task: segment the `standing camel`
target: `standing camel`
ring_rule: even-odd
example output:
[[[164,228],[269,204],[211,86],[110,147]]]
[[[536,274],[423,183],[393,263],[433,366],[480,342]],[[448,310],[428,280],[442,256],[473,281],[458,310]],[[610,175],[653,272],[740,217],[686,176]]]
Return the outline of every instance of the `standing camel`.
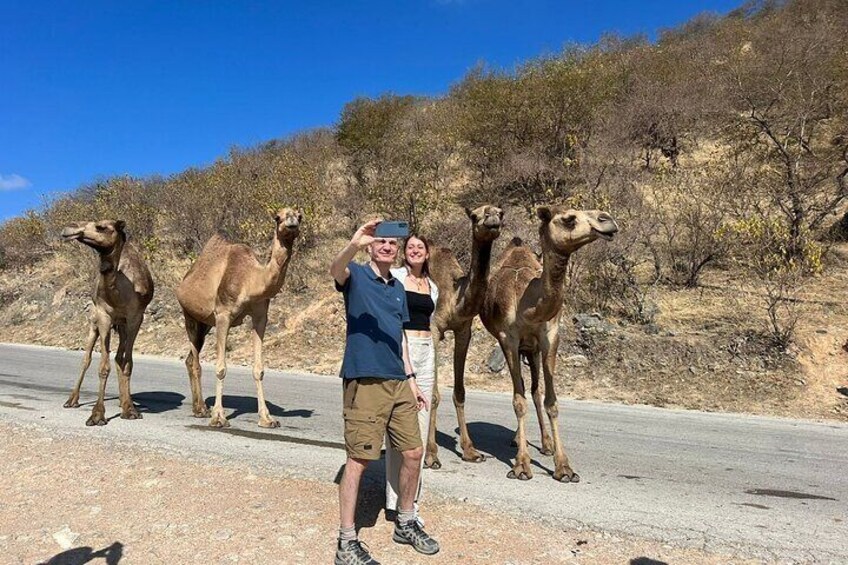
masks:
[[[99,257],[99,273],[92,297],[94,307],[89,324],[89,331],[81,371],[77,382],[64,407],[79,407],[79,393],[86,372],[91,363],[92,351],[96,341],[100,340],[99,392],[98,398],[86,423],[89,426],[107,424],[104,401],[105,389],[111,366],[109,358],[110,336],[113,326],[117,331],[120,338],[115,360],[119,370],[119,393],[122,419],[138,419],[143,418],[131,401],[130,382],[133,366],[132,354],[134,343],[143,320],[145,308],[153,298],[154,290],[153,280],[143,259],[131,244],[127,243],[124,222],[119,220],[102,220],[95,222],[82,222],[63,228],[62,238],[67,241],[75,240],[95,250]]]
[[[284,207],[273,216],[276,224],[268,262],[262,266],[248,246],[230,242],[218,235],[211,237],[175,292],[183,310],[190,347],[185,363],[188,371],[193,400],[193,413],[195,417],[211,416],[201,392],[201,369],[199,356],[206,337],[212,326],[216,327],[216,396],[209,425],[215,427],[229,427],[222,405],[223,382],[226,375],[226,345],[230,328],[241,325],[247,315],[251,317],[254,356],[253,375],[256,384],[260,427],[277,428],[280,422],[272,418],[266,404],[263,387],[264,367],[262,350],[270,300],[278,294],[283,285],[292,253],[293,244],[299,233],[302,216],[300,212]]]
[[[558,328],[563,299],[566,269],[571,253],[599,238],[610,240],[619,228],[610,214],[594,210],[588,211],[542,206],[536,211],[541,223],[539,231],[543,257],[541,266],[532,251],[518,242],[503,253],[491,278],[480,317],[484,325],[500,344],[512,378],[513,388],[513,406],[518,422],[516,439],[518,450],[515,464],[507,476],[524,480],[532,478],[525,425],[527,408],[520,356],[524,356],[529,364],[531,377],[531,392],[541,430],[543,455],[554,454],[555,462],[554,479],[564,482],[579,482],[579,477],[570,466],[559,435],[558,408],[554,379],[559,339]],[[544,374],[544,407],[550,421],[552,437],[546,431],[542,413],[542,398],[539,386],[539,371],[540,363]]]
[[[483,461],[484,456],[475,449],[468,433],[464,409],[465,401],[464,373],[466,359],[472,333],[472,320],[479,314],[486,292],[494,240],[499,236],[503,218],[503,210],[497,206],[485,205],[472,210],[466,207],[465,211],[472,224],[472,249],[470,270],[466,275],[450,250],[443,248],[435,249],[430,258],[430,274],[440,291],[440,295],[434,318],[435,334],[440,342],[447,331],[454,331],[454,380],[453,399],[456,410],[460,434],[460,444],[463,451],[462,460],[476,462]],[[436,441],[436,416],[440,398],[438,383],[436,378],[430,416],[430,423],[425,460],[425,467],[436,469],[441,468]]]

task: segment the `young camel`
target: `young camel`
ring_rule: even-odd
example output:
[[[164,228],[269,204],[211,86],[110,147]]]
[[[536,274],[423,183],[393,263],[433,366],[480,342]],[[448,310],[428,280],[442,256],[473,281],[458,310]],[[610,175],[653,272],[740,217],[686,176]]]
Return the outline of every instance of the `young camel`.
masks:
[[[92,297],[94,308],[90,319],[89,330],[82,367],[77,383],[64,406],[68,408],[79,407],[80,388],[91,361],[93,347],[99,338],[101,347],[99,373],[100,381],[98,398],[85,425],[105,425],[108,421],[105,416],[104,395],[110,368],[109,354],[111,328],[116,328],[120,339],[115,359],[119,372],[119,393],[122,419],[138,419],[142,417],[131,401],[130,383],[133,367],[132,350],[145,313],[145,309],[152,299],[154,291],[154,283],[145,262],[132,245],[126,242],[125,223],[119,220],[100,220],[102,221],[74,224],[63,229],[62,236],[65,241],[75,240],[95,250],[99,256],[99,274]]]
[[[486,292],[494,240],[499,236],[503,218],[503,210],[497,206],[485,205],[472,210],[466,207],[465,211],[472,223],[472,254],[470,271],[466,275],[450,250],[445,248],[434,249],[429,260],[431,276],[439,289],[440,297],[434,317],[435,335],[440,342],[447,331],[454,331],[454,380],[453,399],[456,410],[462,450],[462,460],[480,463],[485,457],[476,450],[468,433],[464,409],[465,401],[464,374],[466,360],[472,332],[472,320],[479,314]],[[441,468],[436,441],[436,416],[441,394],[435,381],[430,417],[430,423],[425,460],[425,467],[436,469]]]
[[[498,341],[503,351],[513,381],[513,404],[518,423],[515,440],[518,447],[516,462],[507,477],[525,480],[532,478],[525,425],[527,408],[520,356],[524,356],[529,363],[531,378],[531,392],[541,430],[543,455],[554,454],[555,464],[554,479],[564,482],[579,482],[579,477],[570,466],[560,438],[558,424],[558,408],[554,379],[559,337],[558,330],[564,292],[563,284],[570,255],[585,245],[599,238],[610,240],[619,228],[610,214],[595,210],[585,211],[543,206],[536,211],[541,221],[540,236],[543,258],[543,267],[531,250],[517,242],[502,255],[490,280],[488,290],[480,316],[485,327]],[[541,364],[545,385],[544,407],[550,422],[552,437],[546,431],[542,413],[542,399],[539,387],[539,368]]]
[[[226,375],[226,345],[230,328],[241,325],[247,315],[251,317],[254,356],[253,375],[256,384],[260,427],[277,428],[280,422],[272,418],[266,404],[263,387],[264,367],[262,349],[270,300],[278,294],[283,285],[292,253],[293,244],[299,233],[302,216],[300,212],[285,207],[274,215],[276,225],[269,261],[262,266],[248,246],[229,242],[217,234],[209,240],[175,292],[183,310],[190,347],[185,363],[188,371],[193,400],[193,413],[195,417],[206,417],[210,415],[201,391],[201,369],[199,357],[206,337],[212,326],[216,327],[216,396],[209,426],[226,427],[230,425],[224,413],[222,402],[223,382]]]

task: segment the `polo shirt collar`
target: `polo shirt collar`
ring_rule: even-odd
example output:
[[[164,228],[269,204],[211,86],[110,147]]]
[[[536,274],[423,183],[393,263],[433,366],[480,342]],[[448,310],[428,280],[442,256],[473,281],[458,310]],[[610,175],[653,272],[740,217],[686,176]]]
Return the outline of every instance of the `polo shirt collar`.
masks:
[[[371,265],[370,261],[365,264],[366,270],[367,275],[371,280],[379,282],[381,278],[374,270]],[[392,274],[389,270],[388,278],[384,279],[386,284],[390,284],[394,285],[397,279]]]

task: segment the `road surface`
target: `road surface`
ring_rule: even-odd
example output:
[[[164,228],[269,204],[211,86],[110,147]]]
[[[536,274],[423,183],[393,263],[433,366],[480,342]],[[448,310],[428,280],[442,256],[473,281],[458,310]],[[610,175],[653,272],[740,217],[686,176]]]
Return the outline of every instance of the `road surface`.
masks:
[[[801,561],[848,562],[848,425],[726,414],[715,414],[576,401],[561,401],[561,429],[572,464],[583,479],[580,484],[559,484],[550,477],[553,458],[539,455],[539,431],[533,414],[529,424],[535,478],[528,482],[506,479],[514,449],[510,447],[515,422],[509,395],[469,391],[466,407],[470,431],[478,449],[490,456],[480,464],[462,463],[457,450],[455,418],[447,389],[439,416],[441,471],[424,471],[427,488],[448,497],[564,527],[585,527],[744,556]],[[270,409],[283,425],[270,431],[257,427],[255,389],[249,368],[231,366],[225,384],[225,405],[233,427],[223,431],[206,427],[206,421],[191,418],[188,382],[182,361],[148,356],[136,356],[132,391],[145,418],[138,421],[120,420],[114,370],[107,389],[107,426],[86,429],[84,425],[97,392],[96,356],[83,387],[80,409],[61,408],[77,375],[82,353],[42,347],[0,344],[0,415],[2,419],[51,427],[61,434],[89,435],[191,455],[248,461],[290,476],[335,481],[343,461],[340,384],[337,378],[266,371],[265,389]],[[204,363],[204,394],[209,398],[214,392],[214,370]],[[381,464],[372,465],[366,480],[381,481]]]

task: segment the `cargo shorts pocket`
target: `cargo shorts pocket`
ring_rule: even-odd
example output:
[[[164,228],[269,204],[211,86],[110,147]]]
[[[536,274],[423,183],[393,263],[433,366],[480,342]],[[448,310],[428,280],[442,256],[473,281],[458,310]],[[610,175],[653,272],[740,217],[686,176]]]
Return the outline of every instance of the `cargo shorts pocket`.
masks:
[[[349,456],[359,458],[372,460],[379,459],[382,446],[382,439],[384,431],[376,415],[354,408],[348,408],[343,410],[345,447]]]

